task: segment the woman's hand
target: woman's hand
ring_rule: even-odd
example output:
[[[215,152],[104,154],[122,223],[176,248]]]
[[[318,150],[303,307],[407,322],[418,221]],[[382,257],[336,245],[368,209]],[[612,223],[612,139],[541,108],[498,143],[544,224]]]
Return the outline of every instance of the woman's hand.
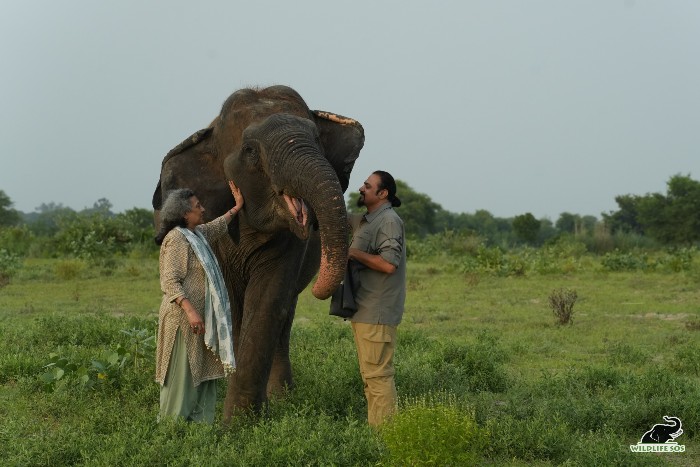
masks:
[[[185,298],[182,301],[180,305],[184,311],[188,320],[191,329],[194,334],[205,334],[205,325],[200,315],[196,310],[189,300]]]
[[[236,206],[235,204],[234,211],[237,212],[242,209],[244,203],[244,199],[242,194],[239,188],[235,184],[232,179],[228,181],[230,188],[235,200]]]

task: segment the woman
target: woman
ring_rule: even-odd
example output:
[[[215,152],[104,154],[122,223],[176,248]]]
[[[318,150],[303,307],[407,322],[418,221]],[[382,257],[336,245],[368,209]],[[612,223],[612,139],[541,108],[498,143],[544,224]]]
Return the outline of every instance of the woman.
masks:
[[[229,184],[235,200],[235,207],[205,225],[203,216],[205,209],[190,189],[173,190],[165,201],[160,212],[161,226],[155,240],[160,247],[160,280],[163,297],[159,312],[159,327],[156,358],[156,381],[161,385],[159,418],[180,416],[189,421],[213,423],[216,403],[216,380],[232,372],[235,367],[231,329],[230,305],[226,288],[216,259],[209,244],[226,235],[228,224],[243,206],[244,201],[240,191],[231,180]]]

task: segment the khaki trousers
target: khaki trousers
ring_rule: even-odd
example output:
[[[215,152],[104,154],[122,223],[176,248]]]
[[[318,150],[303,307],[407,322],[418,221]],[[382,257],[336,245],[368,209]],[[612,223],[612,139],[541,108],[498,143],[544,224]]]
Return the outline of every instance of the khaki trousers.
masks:
[[[375,324],[359,323],[353,322],[352,326],[360,370],[364,386],[364,390],[368,405],[368,424],[374,426],[378,426],[393,415],[397,408],[397,396],[394,379],[395,370],[393,364],[393,360],[397,331],[397,326]]]

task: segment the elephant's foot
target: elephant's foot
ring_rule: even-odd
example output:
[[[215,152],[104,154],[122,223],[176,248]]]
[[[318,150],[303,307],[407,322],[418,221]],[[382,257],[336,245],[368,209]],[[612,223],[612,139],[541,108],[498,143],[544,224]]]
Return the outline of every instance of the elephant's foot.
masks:
[[[274,361],[267,384],[267,394],[268,398],[277,397],[283,397],[289,391],[293,389],[294,384],[291,369],[291,365],[288,359],[281,358]]]
[[[228,406],[225,402],[222,420],[224,426],[228,427],[246,425],[257,420],[262,416],[266,415],[268,411],[268,404],[264,403],[258,407],[250,407]]]
[[[265,412],[267,405],[267,398],[264,391],[247,391],[241,389],[238,381],[236,381],[236,372],[228,379],[227,392],[224,402],[223,419],[224,424],[227,425],[231,423],[232,419],[240,417],[250,418],[251,417],[256,418]]]
[[[277,381],[269,380],[267,388],[267,395],[269,399],[276,398],[280,398],[286,396],[287,392],[291,390],[293,385],[292,381]]]
[[[231,401],[227,394],[227,396],[224,402],[223,419],[224,426],[229,426],[236,420],[241,420],[242,424],[251,419],[256,419],[267,412],[268,405],[267,400],[255,402],[251,402],[248,400],[243,400],[239,398],[235,398]]]

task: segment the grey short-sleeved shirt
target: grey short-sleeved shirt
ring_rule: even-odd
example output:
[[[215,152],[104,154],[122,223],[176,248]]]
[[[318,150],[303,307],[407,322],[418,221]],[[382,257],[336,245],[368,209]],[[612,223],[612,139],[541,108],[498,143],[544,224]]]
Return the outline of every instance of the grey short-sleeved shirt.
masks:
[[[349,222],[353,232],[351,247],[372,254],[377,254],[397,268],[393,274],[387,274],[364,267],[359,273],[360,283],[355,298],[359,310],[349,319],[353,322],[376,324],[398,325],[402,320],[406,291],[406,255],[404,223],[390,204],[386,204],[370,214],[349,216]]]

